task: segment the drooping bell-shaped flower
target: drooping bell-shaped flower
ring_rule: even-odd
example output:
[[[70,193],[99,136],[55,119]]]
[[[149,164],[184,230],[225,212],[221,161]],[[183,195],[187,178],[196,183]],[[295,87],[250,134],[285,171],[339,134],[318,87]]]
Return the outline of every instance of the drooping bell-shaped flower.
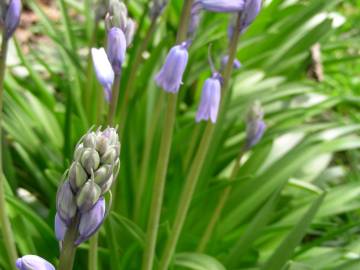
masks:
[[[55,230],[55,235],[58,241],[63,241],[68,227],[67,226],[63,220],[61,218],[58,213],[56,213],[55,218],[54,224]]]
[[[76,244],[80,244],[81,242],[85,241],[93,235],[98,229],[103,222],[105,215],[105,199],[101,196],[92,209],[85,213],[81,215],[79,227],[79,237],[76,241]]]
[[[166,58],[165,63],[159,73],[156,75],[155,80],[158,86],[163,88],[166,92],[177,93],[182,83],[182,79],[188,60],[187,42],[182,43],[182,44],[174,46],[169,52]]]
[[[212,77],[207,79],[204,84],[202,91],[201,99],[196,116],[196,122],[200,122],[202,120],[209,120],[213,123],[215,123],[217,119],[218,112],[220,104],[221,92],[221,77],[219,73],[214,73]]]
[[[245,4],[242,24],[242,30],[248,27],[254,20],[260,11],[262,2],[262,0],[245,0]]]
[[[16,265],[17,269],[22,270],[55,270],[55,267],[50,263],[44,259],[38,256],[34,255],[26,255],[22,257],[17,259],[16,261]]]
[[[255,102],[251,107],[247,115],[247,121],[246,136],[245,149],[249,149],[256,145],[261,139],[266,129],[266,125],[263,119],[264,112],[259,102]]]
[[[126,49],[127,45],[126,38],[124,33],[121,29],[116,27],[113,27],[109,30],[108,35],[108,43],[107,52],[108,58],[112,66],[113,70],[115,74],[120,74],[122,67],[122,65],[125,59]]]
[[[230,12],[232,13],[234,12],[238,12],[244,9],[245,3],[246,0],[198,0],[198,1],[204,9],[209,11],[216,12],[226,13]]]
[[[10,1],[5,13],[4,26],[4,32],[6,39],[10,39],[13,34],[18,26],[20,21],[21,11],[21,0],[10,0]]]
[[[91,50],[94,68],[95,70],[96,76],[99,82],[103,87],[104,89],[105,99],[109,102],[111,99],[111,91],[112,85],[114,81],[114,72],[111,64],[106,53],[104,48],[92,48]]]

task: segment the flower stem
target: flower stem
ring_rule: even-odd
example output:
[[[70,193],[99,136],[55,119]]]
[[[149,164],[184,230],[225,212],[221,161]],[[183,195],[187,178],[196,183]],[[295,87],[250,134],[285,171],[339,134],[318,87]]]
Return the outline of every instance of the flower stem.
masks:
[[[88,256],[88,269],[91,270],[97,270],[98,266],[97,268],[98,254],[97,255],[98,250],[98,232],[97,232],[89,239],[90,244]]]
[[[162,94],[158,103],[156,103],[156,109],[151,121],[149,130],[146,135],[145,146],[144,152],[141,165],[139,181],[138,187],[138,191],[136,195],[135,201],[134,220],[139,223],[140,219],[140,214],[142,203],[143,196],[146,185],[150,156],[153,144],[153,141],[156,131],[157,124],[160,117],[160,114],[163,107],[163,102],[164,100]]]
[[[231,186],[227,186],[223,191],[220,196],[218,203],[214,211],[202,237],[198,246],[197,251],[201,253],[204,252],[209,241],[210,240],[216,225],[221,215],[223,209],[227,201],[231,191]],[[235,163],[230,176],[230,181],[234,180],[240,168],[240,163],[244,153],[245,153],[244,148],[243,148],[236,159]]]
[[[116,113],[116,109],[117,107],[120,88],[120,83],[121,73],[115,75],[114,81],[112,89],[112,94],[108,116],[108,123],[111,127],[114,123],[114,118]]]
[[[65,235],[59,261],[59,266],[58,270],[72,270],[76,251],[75,241],[78,235],[78,228],[80,217],[78,213],[73,219],[73,220],[68,229]]]
[[[143,259],[142,270],[152,270],[155,254],[155,250],[158,230],[164,194],[166,176],[172,139],[174,123],[175,123],[176,110],[177,94],[170,94],[168,96],[167,108],[165,113],[166,117],[162,135],[158,161],[155,173],[155,179],[153,189],[151,206],[150,207],[150,213],[146,235],[146,241]],[[186,40],[191,8],[193,0],[185,0],[182,11],[180,23],[176,41],[178,44]]]
[[[5,37],[5,35],[3,35],[1,47],[0,64],[0,221],[2,233],[3,238],[5,247],[8,254],[9,263],[14,270],[15,268],[15,262],[17,258],[17,253],[14,239],[13,234],[7,212],[6,211],[5,188],[4,178],[3,174],[2,145],[2,133],[3,109],[3,98],[4,86],[3,88],[6,62],[7,51],[8,45],[8,41]]]
[[[209,148],[216,126],[208,122],[199,146],[198,150],[192,163],[181,194],[178,208],[176,214],[173,227],[170,236],[165,245],[164,253],[160,261],[159,270],[167,270],[171,261],[173,255],[175,251],[178,240],[186,219],[193,195]],[[229,46],[229,60],[226,66],[223,77],[224,79],[220,110],[220,114],[222,114],[224,109],[224,102],[227,98],[228,93],[227,89],[229,84],[230,78],[237,49],[237,45],[240,33],[241,19],[241,14],[239,13],[237,17],[236,27]]]

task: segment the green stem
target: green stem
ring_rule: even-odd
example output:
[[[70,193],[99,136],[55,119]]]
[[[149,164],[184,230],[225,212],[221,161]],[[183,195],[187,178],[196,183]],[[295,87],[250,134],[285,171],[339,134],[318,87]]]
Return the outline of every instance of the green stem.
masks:
[[[88,269],[91,270],[97,270],[98,254],[98,233],[97,231],[90,239],[90,244],[88,258]]]
[[[170,94],[168,96],[168,101],[165,116],[165,122],[162,135],[158,161],[155,174],[155,179],[153,189],[149,220],[146,235],[146,241],[143,259],[142,270],[152,270],[155,255],[155,251],[158,229],[164,194],[166,176],[173,133],[173,129],[175,121],[176,111],[177,94]],[[187,36],[187,32],[192,4],[193,0],[185,0],[182,11],[180,23],[176,41],[178,44],[186,40]]]
[[[141,165],[139,181],[138,187],[138,191],[136,195],[135,202],[134,218],[135,222],[139,222],[140,216],[140,212],[142,204],[143,194],[145,189],[148,171],[150,156],[153,144],[153,140],[156,132],[157,122],[158,122],[163,105],[163,96],[161,96],[159,101],[156,105],[156,107],[150,126],[149,130],[146,134],[145,147]]]
[[[114,118],[116,113],[116,109],[117,107],[120,88],[120,86],[121,72],[120,74],[116,74],[115,77],[112,89],[112,95],[110,103],[108,118],[108,123],[111,127],[114,123]]]
[[[200,125],[196,125],[191,137],[191,141],[187,149],[185,156],[183,168],[186,172],[188,168],[193,156],[194,150],[197,144],[199,135],[201,130]]]
[[[59,262],[59,266],[58,270],[72,270],[73,268],[74,261],[76,250],[75,242],[78,235],[78,227],[80,219],[80,218],[79,214],[77,214],[70,225],[65,235],[62,248],[61,247],[61,252]]]
[[[188,175],[185,181],[185,184],[180,197],[179,206],[177,210],[172,230],[170,236],[165,245],[164,253],[160,261],[160,265],[159,270],[167,270],[171,261],[173,255],[175,251],[178,240],[186,219],[191,202],[206,156],[215,130],[215,126],[209,122],[208,122],[198,150],[196,154]],[[229,60],[225,69],[223,79],[224,79],[220,110],[220,114],[223,114],[224,102],[227,98],[228,91],[227,90],[229,83],[235,57],[237,49],[237,45],[240,33],[241,19],[241,14],[239,13],[237,17],[236,27],[229,46]]]
[[[142,55],[145,50],[146,50],[156,28],[156,26],[157,18],[153,18],[155,19],[152,19],[151,24],[144,38],[141,43],[140,47],[139,48],[136,52],[134,61],[133,62],[125,88],[124,93],[124,97],[121,108],[120,115],[121,119],[120,124],[120,128],[119,128],[121,136],[120,135],[121,139],[124,136],[122,136],[125,125],[127,118],[127,113],[128,113],[127,109],[129,101],[134,94],[131,94],[131,93],[133,89],[135,81],[136,83],[136,78],[137,72],[139,67],[142,62]]]
[[[203,253],[205,250],[209,241],[210,240],[216,225],[221,215],[223,209],[229,197],[231,190],[231,186],[227,186],[223,191],[220,196],[218,203],[207,226],[198,246],[197,251],[201,253]],[[233,181],[237,174],[240,168],[240,163],[244,153],[244,150],[242,149],[239,154],[235,161],[235,164],[232,170],[229,181]]]
[[[16,269],[15,266],[15,262],[17,258],[17,253],[14,239],[13,234],[10,223],[9,217],[6,211],[5,190],[4,185],[5,185],[3,172],[3,168],[2,161],[3,163],[2,152],[2,132],[3,110],[3,95],[4,89],[3,89],[6,60],[8,44],[8,40],[5,38],[5,34],[3,37],[1,46],[0,65],[0,221],[2,233],[6,250],[8,254],[9,263],[12,269]]]
[[[157,164],[155,176],[155,180],[153,185],[152,200],[150,208],[150,213],[146,237],[146,243],[144,253],[142,269],[145,270],[152,270],[155,253],[155,249],[162,205],[163,200],[166,176],[172,138],[174,122],[175,122],[177,94],[169,94],[168,98],[168,102],[165,115],[166,117],[161,140],[161,144],[159,154],[159,158]]]

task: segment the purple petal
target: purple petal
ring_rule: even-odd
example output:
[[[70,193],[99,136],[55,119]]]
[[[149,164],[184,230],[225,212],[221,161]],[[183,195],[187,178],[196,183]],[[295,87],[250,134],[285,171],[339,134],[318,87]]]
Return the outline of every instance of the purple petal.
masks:
[[[4,28],[6,32],[6,38],[9,39],[13,34],[18,26],[20,21],[21,11],[21,0],[10,0],[10,2],[6,12]]]
[[[65,234],[67,230],[67,225],[65,223],[58,214],[56,212],[54,225],[55,229],[55,234],[58,241],[63,241],[65,236]]]
[[[34,255],[26,255],[16,260],[16,267],[20,270],[55,270],[55,267],[51,264],[42,258],[38,256]]]
[[[115,74],[120,74],[122,66],[123,61],[124,62],[126,51],[127,44],[125,35],[121,29],[116,27],[112,27],[108,33],[108,43],[107,52],[108,58],[112,66],[113,70]]]
[[[70,185],[69,181],[68,180],[63,183],[63,184],[59,190],[57,196],[56,200],[57,206],[57,212],[65,223],[70,224],[71,220],[75,215],[77,210],[76,205],[75,198]]]
[[[216,12],[238,12],[244,9],[245,3],[246,0],[199,0],[199,2],[205,10]]]

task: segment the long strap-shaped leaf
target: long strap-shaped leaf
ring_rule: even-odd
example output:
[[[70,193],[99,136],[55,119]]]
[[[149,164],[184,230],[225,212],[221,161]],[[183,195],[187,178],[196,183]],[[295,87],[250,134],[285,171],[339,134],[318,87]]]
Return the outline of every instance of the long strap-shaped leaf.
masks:
[[[299,221],[299,222],[293,229],[271,256],[263,266],[260,270],[278,270],[282,268],[290,258],[294,252],[295,249],[298,245],[306,233],[307,230],[320,206],[326,194],[325,191],[321,196],[314,201],[308,210],[305,214]]]

